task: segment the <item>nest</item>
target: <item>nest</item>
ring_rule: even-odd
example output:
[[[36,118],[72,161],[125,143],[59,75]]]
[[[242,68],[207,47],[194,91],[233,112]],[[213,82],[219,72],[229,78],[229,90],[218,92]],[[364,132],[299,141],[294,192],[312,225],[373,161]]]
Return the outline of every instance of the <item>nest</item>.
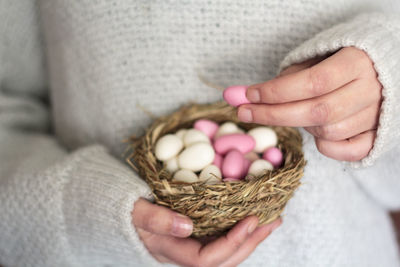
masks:
[[[209,185],[201,182],[191,184],[172,181],[172,176],[155,157],[154,150],[156,141],[165,134],[173,133],[182,128],[190,128],[196,120],[205,118],[221,123],[228,121],[236,122],[242,129],[248,130],[260,125],[255,124],[241,123],[237,118],[235,109],[221,102],[211,104],[192,104],[185,106],[168,116],[161,117],[156,120],[141,138],[131,137],[129,147],[132,153],[125,160],[135,169],[151,188],[156,203],[188,216],[193,220],[194,227],[192,236],[197,237],[223,234],[239,221],[249,215],[256,215],[259,219],[260,224],[266,224],[278,219],[287,202],[291,197],[295,189],[299,186],[305,164],[302,148],[302,139],[300,134],[296,129],[287,127],[272,127],[278,135],[278,146],[283,152],[285,159],[281,168],[267,172],[249,181],[229,182],[222,182],[218,184]]]

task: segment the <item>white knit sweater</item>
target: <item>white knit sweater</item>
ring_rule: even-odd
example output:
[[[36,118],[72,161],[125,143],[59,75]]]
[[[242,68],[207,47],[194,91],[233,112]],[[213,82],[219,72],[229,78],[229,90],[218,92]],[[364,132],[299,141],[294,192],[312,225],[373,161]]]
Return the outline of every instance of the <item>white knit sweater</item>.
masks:
[[[304,150],[308,163],[301,186],[286,208],[282,225],[244,262],[242,266],[399,266],[399,256],[387,210],[400,208],[400,144],[400,20],[394,15],[388,15],[398,1],[330,0],[233,0],[202,1],[198,0],[83,0],[79,1],[59,0],[0,0],[0,262],[6,266],[146,266],[157,265],[140,241],[131,222],[133,203],[140,196],[149,197],[149,189],[135,173],[124,164],[120,156],[123,149],[122,140],[132,134],[140,135],[152,120],[138,107],[138,103],[156,115],[167,114],[190,100],[203,103],[221,100],[221,92],[205,85],[198,76],[218,85],[251,84],[271,79],[282,67],[348,46],[355,46],[366,51],[373,61],[383,87],[384,98],[377,137],[372,152],[359,165],[373,167],[357,169],[322,156],[316,149],[312,137],[304,133]]]

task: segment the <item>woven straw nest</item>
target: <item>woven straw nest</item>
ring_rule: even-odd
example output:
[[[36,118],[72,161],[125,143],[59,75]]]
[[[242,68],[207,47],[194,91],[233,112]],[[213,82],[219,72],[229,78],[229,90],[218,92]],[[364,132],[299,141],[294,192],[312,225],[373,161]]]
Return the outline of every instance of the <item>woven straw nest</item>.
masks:
[[[206,118],[221,123],[228,121],[232,121],[238,124],[243,129],[248,130],[260,125],[242,123],[238,121],[235,109],[221,102],[203,105],[197,104],[190,104],[167,116],[161,117],[154,122],[143,137],[139,138],[131,137],[130,144],[131,153],[127,158],[127,162],[135,169],[151,188],[157,204],[168,207],[191,218],[194,224],[193,237],[199,237],[213,235],[219,235],[230,229],[235,223],[249,215],[257,215],[261,224],[266,224],[273,221],[279,217],[295,189],[299,186],[305,164],[302,149],[302,138],[297,130],[289,127],[271,127],[276,131],[279,141],[278,146],[283,152],[285,159],[282,167],[273,171],[269,171],[258,177],[249,181],[244,180],[239,182],[222,182],[218,184],[210,185],[201,182],[190,184],[172,181],[172,174],[164,169],[162,163],[155,159],[154,150],[156,141],[165,134],[175,132],[181,128],[190,128],[197,119]]]

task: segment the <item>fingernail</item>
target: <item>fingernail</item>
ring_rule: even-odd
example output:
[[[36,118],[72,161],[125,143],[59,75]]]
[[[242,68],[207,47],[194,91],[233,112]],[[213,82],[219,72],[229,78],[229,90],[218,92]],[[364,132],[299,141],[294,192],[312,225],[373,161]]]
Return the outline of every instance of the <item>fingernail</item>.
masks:
[[[174,217],[172,226],[171,233],[172,235],[180,237],[184,237],[188,236],[192,233],[193,227],[193,226],[189,218],[185,216],[180,214],[176,214]]]
[[[254,221],[249,225],[247,231],[248,229],[248,234],[249,234],[253,233],[256,228],[258,225],[258,220],[256,221]]]
[[[252,122],[253,119],[252,112],[250,109],[244,108],[240,108],[238,112],[238,117],[241,121],[246,122]]]
[[[260,101],[260,96],[259,89],[257,88],[253,88],[249,90],[248,89],[247,96],[248,100],[251,102],[255,103],[259,103]]]

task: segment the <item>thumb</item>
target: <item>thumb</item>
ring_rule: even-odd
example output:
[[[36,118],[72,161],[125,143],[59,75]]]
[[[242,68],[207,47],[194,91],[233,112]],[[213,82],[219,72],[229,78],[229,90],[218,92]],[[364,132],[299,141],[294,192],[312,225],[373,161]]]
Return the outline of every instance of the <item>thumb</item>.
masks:
[[[146,200],[142,198],[135,202],[134,207],[132,214],[132,221],[135,227],[139,228],[152,233],[162,235],[171,235],[177,237],[187,237],[191,235],[193,228],[192,221],[188,217],[175,212],[165,207],[160,206],[151,203]]]

